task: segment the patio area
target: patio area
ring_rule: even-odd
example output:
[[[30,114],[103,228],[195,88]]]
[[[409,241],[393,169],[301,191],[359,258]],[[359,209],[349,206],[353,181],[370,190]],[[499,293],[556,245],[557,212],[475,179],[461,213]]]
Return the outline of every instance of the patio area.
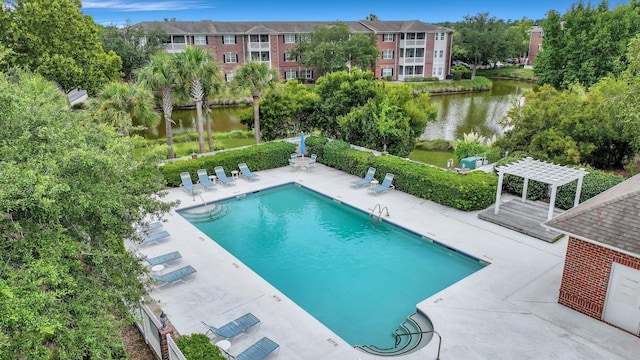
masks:
[[[190,196],[180,189],[169,189],[167,200],[180,200],[180,209],[294,181],[368,213],[378,204],[388,207],[390,215],[387,220],[490,263],[487,267],[415,305],[428,316],[442,339],[440,359],[633,359],[640,353],[640,339],[630,334],[576,312],[557,303],[557,299],[567,242],[565,237],[551,244],[478,218],[478,212],[462,212],[394,190],[377,197],[368,194],[366,188],[355,189],[348,184],[357,177],[320,165],[307,171],[291,171],[288,167],[257,172],[262,180],[250,182],[239,178],[237,185]],[[266,335],[280,345],[279,359],[376,359],[352,347],[179,215],[173,211],[168,214],[163,228],[172,235],[169,239],[140,249],[150,257],[178,250],[183,255],[179,266],[192,265],[198,272],[191,281],[150,293],[180,334],[203,333],[207,330],[200,321],[218,326],[249,312],[261,320],[261,325],[256,331],[232,341],[229,352],[235,355]],[[402,359],[436,359],[438,342],[435,337],[430,344],[417,352],[407,355]]]

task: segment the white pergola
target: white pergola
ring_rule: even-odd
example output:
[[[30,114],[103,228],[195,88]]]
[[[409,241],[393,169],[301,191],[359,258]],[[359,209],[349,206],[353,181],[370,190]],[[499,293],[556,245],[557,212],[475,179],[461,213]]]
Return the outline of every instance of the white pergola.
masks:
[[[583,169],[585,168],[576,169],[532,159],[530,156],[514,163],[497,168],[499,179],[496,197],[496,201],[494,213],[497,215],[499,211],[504,174],[509,174],[524,178],[524,184],[522,194],[522,202],[526,202],[528,183],[529,179],[549,184],[551,189],[550,201],[547,220],[552,218],[555,205],[556,195],[558,187],[569,183],[573,181],[578,180],[574,203],[574,207],[578,205],[584,176],[589,173]]]

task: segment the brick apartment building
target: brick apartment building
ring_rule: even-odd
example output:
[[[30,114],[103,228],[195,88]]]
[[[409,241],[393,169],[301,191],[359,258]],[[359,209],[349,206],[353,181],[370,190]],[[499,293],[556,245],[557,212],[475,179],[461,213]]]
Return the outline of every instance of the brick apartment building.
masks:
[[[620,184],[588,200],[574,208],[548,221],[545,225],[569,235],[564,269],[559,294],[559,303],[599,320],[606,322],[640,337],[640,175],[636,175]]]
[[[317,79],[318,75],[313,68],[300,65],[291,54],[291,50],[299,41],[301,35],[311,33],[318,27],[329,26],[332,22],[217,22],[205,20],[197,21],[144,22],[136,24],[146,29],[162,28],[169,36],[164,48],[170,52],[182,52],[188,46],[200,46],[208,49],[221,64],[226,82],[232,80],[235,69],[248,60],[265,62],[278,71],[282,79]],[[450,71],[452,38],[453,30],[423,22],[417,21],[344,21],[352,33],[374,34],[381,54],[373,70],[376,77],[402,81],[407,78],[416,77],[436,77],[443,80]]]
[[[538,52],[542,51],[543,31],[542,27],[538,26],[534,26],[529,32],[530,37],[529,42],[529,46],[527,59],[528,59],[525,65],[533,65]]]

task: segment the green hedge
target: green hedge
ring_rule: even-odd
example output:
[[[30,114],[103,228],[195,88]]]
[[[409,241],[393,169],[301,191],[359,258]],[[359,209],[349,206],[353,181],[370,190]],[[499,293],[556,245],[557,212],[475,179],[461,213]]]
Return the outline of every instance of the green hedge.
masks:
[[[618,184],[625,180],[624,177],[610,174],[594,169],[585,169],[589,172],[583,179],[583,183],[579,202],[581,203]],[[556,198],[555,206],[561,209],[567,210],[573,207],[577,185],[577,180],[568,184],[558,187]],[[530,180],[527,189],[527,199],[535,201],[538,200],[548,200],[550,196],[549,189],[549,185],[541,182]],[[503,190],[516,195],[521,196],[524,185],[524,178],[506,174],[503,180]],[[521,159],[521,157],[509,157],[498,162],[495,167],[503,166]]]
[[[376,168],[376,178],[381,182],[386,173],[394,173],[393,183],[396,189],[413,195],[417,197],[433,201],[440,204],[465,211],[471,211],[485,209],[494,204],[497,187],[497,177],[493,174],[480,171],[474,171],[463,175],[453,172],[423,164],[389,156],[379,156],[372,159],[371,166]]]
[[[356,176],[364,177],[369,167],[376,167],[376,177],[381,183],[386,173],[394,173],[393,183],[396,189],[424,199],[431,200],[440,204],[466,211],[478,210],[486,208],[493,204],[497,187],[497,177],[493,174],[477,171],[463,175],[422,164],[391,156],[375,156],[370,152],[352,149],[348,143],[341,141],[331,141],[326,143],[323,153],[322,163],[326,165]]]
[[[288,165],[288,161],[290,154],[296,151],[297,144],[286,142],[272,142],[253,146],[235,150],[226,151],[207,156],[203,156],[196,159],[181,160],[165,164],[160,169],[168,185],[177,187],[181,185],[180,173],[186,171],[190,173],[194,184],[197,180],[197,169],[206,169],[209,174],[214,174],[214,168],[217,166],[222,166],[229,176],[231,170],[238,170],[238,163],[246,163],[252,171],[257,171],[281,167]]]

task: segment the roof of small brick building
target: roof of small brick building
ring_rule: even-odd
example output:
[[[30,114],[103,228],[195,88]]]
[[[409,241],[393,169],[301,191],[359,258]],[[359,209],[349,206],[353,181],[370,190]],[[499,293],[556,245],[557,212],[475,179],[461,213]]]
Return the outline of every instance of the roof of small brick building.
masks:
[[[640,256],[640,174],[619,184],[550,220],[545,223],[550,227],[579,238],[599,242]]]

